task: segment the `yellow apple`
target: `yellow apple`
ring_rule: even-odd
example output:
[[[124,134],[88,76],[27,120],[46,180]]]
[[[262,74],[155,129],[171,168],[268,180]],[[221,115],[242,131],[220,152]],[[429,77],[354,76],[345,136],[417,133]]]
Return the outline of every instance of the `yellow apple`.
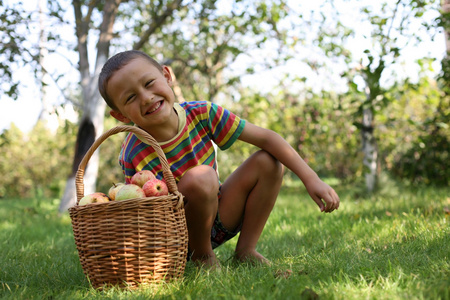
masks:
[[[144,192],[141,187],[138,186],[134,184],[126,184],[121,187],[117,192],[115,196],[115,200],[117,201],[131,199],[138,198],[142,198],[146,197]]]
[[[121,182],[119,183],[114,183],[113,186],[111,186],[108,192],[108,195],[111,200],[115,200],[116,194],[119,189],[126,184]]]
[[[110,200],[106,194],[99,192],[94,192],[96,193],[89,194],[85,196],[79,201],[79,205],[83,205],[95,203],[102,203],[109,202]]]

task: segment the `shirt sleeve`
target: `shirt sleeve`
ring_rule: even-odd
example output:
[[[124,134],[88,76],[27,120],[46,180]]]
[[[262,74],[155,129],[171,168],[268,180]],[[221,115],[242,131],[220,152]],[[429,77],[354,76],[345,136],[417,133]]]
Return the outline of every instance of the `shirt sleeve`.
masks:
[[[241,119],[237,116],[228,110],[214,103],[208,102],[207,106],[209,118],[208,124],[212,137],[212,139],[215,143],[221,150],[225,150],[229,148],[238,138],[242,132],[245,126],[245,120]]]

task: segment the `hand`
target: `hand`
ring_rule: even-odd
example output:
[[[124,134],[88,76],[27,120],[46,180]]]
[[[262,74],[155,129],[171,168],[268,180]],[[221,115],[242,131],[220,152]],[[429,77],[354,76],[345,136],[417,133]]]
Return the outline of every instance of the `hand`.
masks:
[[[322,212],[329,213],[339,208],[340,202],[339,196],[337,194],[329,185],[325,183],[321,180],[317,178],[316,180],[312,181],[305,185],[308,192],[311,197],[317,204]]]

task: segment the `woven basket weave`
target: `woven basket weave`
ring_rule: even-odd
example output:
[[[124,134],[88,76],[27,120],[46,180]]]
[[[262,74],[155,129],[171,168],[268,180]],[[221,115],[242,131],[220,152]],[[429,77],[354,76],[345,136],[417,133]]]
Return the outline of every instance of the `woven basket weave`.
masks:
[[[79,166],[76,176],[76,182],[77,204],[69,209],[75,241],[83,271],[90,281],[93,287],[98,288],[111,285],[118,285],[133,288],[143,284],[180,278],[184,273],[187,256],[188,235],[184,211],[183,196],[178,192],[177,187],[164,153],[154,138],[144,131],[136,127],[130,126],[118,126],[106,132],[96,140],[84,157]],[[77,205],[84,194],[84,186],[83,179],[86,166],[93,153],[106,138],[120,132],[131,132],[137,135],[156,150],[162,166],[163,174],[169,189],[169,195],[156,197],[150,197],[83,205]]]

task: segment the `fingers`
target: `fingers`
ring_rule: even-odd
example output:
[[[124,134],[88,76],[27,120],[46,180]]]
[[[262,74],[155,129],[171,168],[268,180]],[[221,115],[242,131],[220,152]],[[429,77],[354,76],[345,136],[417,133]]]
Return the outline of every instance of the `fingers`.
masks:
[[[336,192],[331,187],[319,180],[319,181],[314,184],[307,185],[307,189],[311,197],[316,203],[319,207],[321,212],[331,213],[333,211],[339,208],[340,204],[340,199]]]
[[[323,212],[325,210],[325,206],[321,198],[317,197],[313,197],[313,199],[319,207],[321,212]]]
[[[326,212],[330,213],[335,210],[339,208],[340,202],[340,200],[338,196],[334,190],[330,190],[332,191],[328,194],[328,198],[324,200],[326,204],[325,211]]]
[[[326,193],[326,194],[323,198],[319,197],[313,200],[320,206],[321,212],[330,213],[338,209],[340,205],[340,201],[339,197],[334,190],[329,191],[331,192]],[[325,202],[325,206],[324,204],[323,202]]]

